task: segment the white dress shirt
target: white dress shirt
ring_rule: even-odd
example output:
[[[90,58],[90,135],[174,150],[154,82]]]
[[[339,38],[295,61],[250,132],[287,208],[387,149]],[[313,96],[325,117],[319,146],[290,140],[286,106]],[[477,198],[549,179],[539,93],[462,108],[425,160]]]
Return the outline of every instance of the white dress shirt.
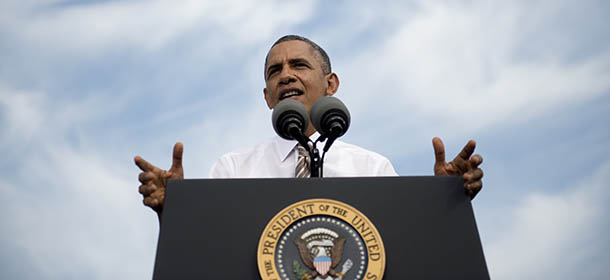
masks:
[[[276,136],[247,150],[240,150],[228,153],[220,157],[210,170],[210,178],[283,178],[295,177],[295,170],[298,157],[297,141],[290,141]],[[398,176],[388,159],[381,155],[353,145],[336,140],[324,157],[323,169],[323,177],[351,177],[374,176]],[[322,150],[324,143],[317,143],[318,150]],[[316,133],[310,139],[316,139],[320,135]]]

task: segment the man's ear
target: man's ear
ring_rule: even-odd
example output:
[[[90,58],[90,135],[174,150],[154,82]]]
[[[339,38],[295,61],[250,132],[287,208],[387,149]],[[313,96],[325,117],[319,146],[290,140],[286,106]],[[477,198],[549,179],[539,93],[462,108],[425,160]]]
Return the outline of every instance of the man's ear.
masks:
[[[326,76],[327,83],[327,87],[325,93],[327,96],[331,96],[335,94],[337,92],[339,85],[339,80],[338,76],[334,73],[331,73]]]
[[[269,109],[270,109],[274,108],[272,106],[272,102],[271,104],[270,98],[267,91],[267,87],[263,88],[264,97]]]

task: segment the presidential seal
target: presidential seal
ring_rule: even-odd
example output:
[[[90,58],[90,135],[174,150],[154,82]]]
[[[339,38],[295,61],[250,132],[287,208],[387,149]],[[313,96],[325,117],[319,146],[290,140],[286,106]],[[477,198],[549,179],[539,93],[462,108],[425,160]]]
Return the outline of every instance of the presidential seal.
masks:
[[[382,279],[385,268],[385,252],[381,238],[377,230],[368,218],[356,209],[344,203],[328,199],[311,199],[292,204],[279,212],[273,217],[264,230],[260,239],[257,252],[257,257],[259,272],[263,280],[332,280],[355,279]]]

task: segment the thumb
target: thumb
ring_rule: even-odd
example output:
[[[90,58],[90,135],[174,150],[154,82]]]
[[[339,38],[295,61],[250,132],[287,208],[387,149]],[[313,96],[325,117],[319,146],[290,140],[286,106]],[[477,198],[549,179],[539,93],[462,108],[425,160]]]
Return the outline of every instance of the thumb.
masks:
[[[434,137],[432,140],[433,147],[436,161],[435,164],[444,163],[445,163],[445,153],[444,146],[442,140],[438,137]]]
[[[182,170],[182,161],[183,149],[183,145],[181,142],[177,142],[174,146],[173,153],[173,159],[172,163],[171,170],[175,170],[178,169]]]

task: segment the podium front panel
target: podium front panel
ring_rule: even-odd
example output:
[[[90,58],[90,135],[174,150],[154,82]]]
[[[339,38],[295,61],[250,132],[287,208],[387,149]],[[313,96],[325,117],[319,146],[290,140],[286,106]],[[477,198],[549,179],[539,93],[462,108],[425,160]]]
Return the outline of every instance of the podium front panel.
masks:
[[[154,271],[154,279],[260,279],[257,263],[257,246],[262,233],[268,222],[281,210],[298,201],[320,198],[336,200],[353,206],[368,217],[376,227],[383,240],[386,257],[386,267],[383,279],[489,279],[488,273],[469,197],[463,189],[463,181],[458,177],[443,177],[421,176],[417,177],[382,177],[286,179],[202,179],[170,180],[168,184]]]

